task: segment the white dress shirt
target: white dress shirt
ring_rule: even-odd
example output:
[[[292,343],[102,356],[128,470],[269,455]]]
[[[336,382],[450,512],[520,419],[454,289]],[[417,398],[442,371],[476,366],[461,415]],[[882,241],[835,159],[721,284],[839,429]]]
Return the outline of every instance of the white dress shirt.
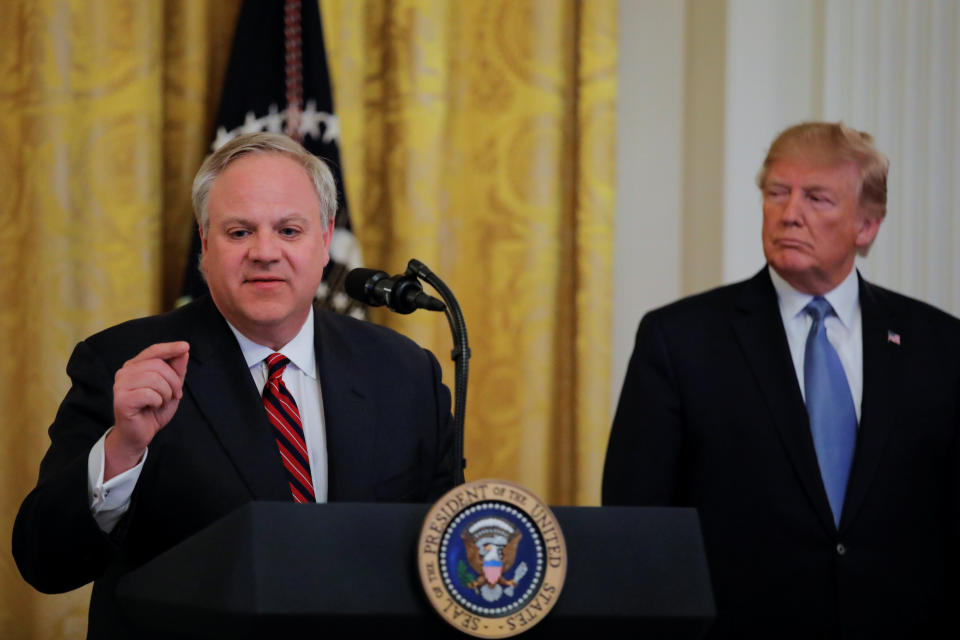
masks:
[[[307,321],[296,336],[278,351],[291,361],[284,370],[282,380],[296,402],[304,433],[316,501],[322,503],[327,501],[327,456],[321,391],[316,362],[314,335],[313,309],[311,308]],[[269,373],[266,358],[275,352],[270,348],[253,342],[231,325],[230,327],[237,339],[258,390],[262,395]]]
[[[847,277],[834,289],[823,295],[833,308],[836,315],[829,315],[825,321],[827,338],[838,354],[852,395],[858,423],[860,419],[863,387],[863,358],[861,309],[859,302],[859,284],[856,269],[852,269]],[[814,296],[796,291],[771,267],[767,267],[777,294],[779,307],[801,393],[805,396],[804,362],[806,341],[813,319],[803,310]]]
[[[290,360],[282,376],[283,382],[297,403],[308,452],[314,490],[317,502],[326,502],[328,493],[327,456],[322,399],[314,346],[313,308],[298,334],[278,351]],[[147,451],[136,466],[104,482],[104,441],[112,426],[94,445],[88,457],[88,494],[91,512],[102,530],[109,533],[128,509],[133,491],[147,456]],[[268,375],[268,368],[265,359],[275,351],[252,341],[228,323],[237,340],[258,390],[262,394]]]

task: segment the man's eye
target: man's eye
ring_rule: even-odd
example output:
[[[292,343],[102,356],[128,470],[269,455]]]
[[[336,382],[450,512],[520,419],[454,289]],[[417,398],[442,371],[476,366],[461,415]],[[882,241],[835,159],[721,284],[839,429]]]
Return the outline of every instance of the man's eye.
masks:
[[[235,230],[228,231],[228,236],[231,238],[238,239],[246,237],[250,233],[244,229],[237,229]]]
[[[299,234],[299,229],[291,227],[285,227],[281,228],[279,232],[282,236],[293,237]]]

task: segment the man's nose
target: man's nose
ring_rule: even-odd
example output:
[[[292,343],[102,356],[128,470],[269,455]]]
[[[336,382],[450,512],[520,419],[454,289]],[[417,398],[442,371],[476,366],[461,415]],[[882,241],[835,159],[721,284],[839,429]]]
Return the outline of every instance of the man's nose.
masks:
[[[278,241],[271,233],[259,232],[254,235],[248,254],[251,260],[269,262],[279,259],[280,255]]]
[[[781,221],[786,224],[791,224],[793,225],[802,223],[803,219],[803,195],[801,191],[797,190],[790,193],[788,198],[784,205],[782,212]]]

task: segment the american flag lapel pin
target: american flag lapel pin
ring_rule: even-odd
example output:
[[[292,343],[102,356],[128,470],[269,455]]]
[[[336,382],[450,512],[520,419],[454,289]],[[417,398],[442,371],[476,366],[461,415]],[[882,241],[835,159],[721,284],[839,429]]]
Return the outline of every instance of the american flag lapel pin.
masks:
[[[901,338],[900,334],[895,332],[891,330],[888,330],[887,335],[887,342],[900,346],[901,344]]]

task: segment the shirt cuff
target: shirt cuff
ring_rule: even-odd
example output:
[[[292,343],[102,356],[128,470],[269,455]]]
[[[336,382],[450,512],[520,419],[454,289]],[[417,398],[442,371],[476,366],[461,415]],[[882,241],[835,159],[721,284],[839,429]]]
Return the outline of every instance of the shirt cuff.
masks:
[[[88,496],[91,512],[100,529],[109,534],[129,508],[132,494],[147,456],[146,450],[136,466],[104,482],[105,450],[105,440],[112,427],[93,445],[88,457]]]

